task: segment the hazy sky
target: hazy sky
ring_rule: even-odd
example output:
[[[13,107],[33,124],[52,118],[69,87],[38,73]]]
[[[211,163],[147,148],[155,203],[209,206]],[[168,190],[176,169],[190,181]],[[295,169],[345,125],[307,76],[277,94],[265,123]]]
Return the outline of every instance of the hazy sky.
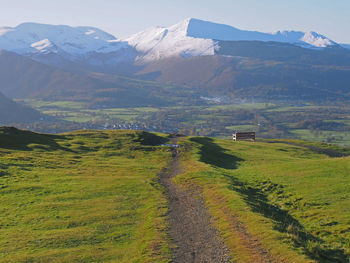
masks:
[[[340,43],[350,43],[350,0],[124,0],[0,0],[0,26],[15,26],[23,22],[35,22],[52,24],[83,25],[99,27],[113,34],[117,37],[123,37],[151,26],[168,26],[176,23],[183,19],[191,17],[228,24],[239,28],[269,32],[280,30],[290,30],[315,31],[325,35]]]

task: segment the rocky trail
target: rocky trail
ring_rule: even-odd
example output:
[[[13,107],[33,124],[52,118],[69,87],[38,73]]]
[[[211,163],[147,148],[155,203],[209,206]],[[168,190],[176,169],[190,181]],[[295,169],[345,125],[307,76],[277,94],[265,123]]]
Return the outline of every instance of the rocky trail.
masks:
[[[173,263],[195,263],[199,262],[214,263],[225,263],[231,262],[229,255],[229,251],[217,234],[217,231],[211,226],[209,213],[203,201],[198,195],[195,190],[185,190],[181,189],[172,182],[172,178],[181,173],[181,169],[177,152],[178,148],[173,148],[173,157],[168,171],[162,173],[160,177],[160,182],[165,186],[168,191],[169,204],[170,208],[169,220],[170,226],[169,233],[171,238],[176,246],[173,252]]]

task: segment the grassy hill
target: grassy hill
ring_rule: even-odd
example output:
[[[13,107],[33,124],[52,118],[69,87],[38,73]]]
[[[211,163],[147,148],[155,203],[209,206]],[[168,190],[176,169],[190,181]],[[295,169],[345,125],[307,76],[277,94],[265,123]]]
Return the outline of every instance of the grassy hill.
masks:
[[[170,147],[160,146],[168,140],[167,135],[146,133],[141,131],[79,131],[57,135],[40,134],[9,128],[0,128],[0,262],[170,262],[173,245],[168,234],[168,208],[167,193],[159,181],[159,175],[167,169],[172,156]],[[278,141],[236,142],[205,137],[184,137],[179,139],[181,172],[173,180],[179,187],[193,191],[203,198],[212,218],[212,223],[218,230],[230,252],[233,262],[263,262],[256,259],[257,254],[267,253],[273,262],[347,262],[350,252],[350,153],[348,149],[322,144],[299,141]]]
[[[25,106],[22,105],[13,101],[6,97],[0,92],[0,124],[15,123],[27,123],[32,122],[39,121],[41,117],[49,118],[51,117],[46,116],[38,111],[35,110],[29,107]]]
[[[56,136],[31,133],[3,127],[0,131],[0,246],[0,262],[167,262],[169,250],[165,228],[166,199],[157,180],[157,175],[166,165],[170,155],[168,151],[148,145],[161,138],[140,132],[96,132],[84,131]]]
[[[184,145],[190,150],[184,154],[183,165],[186,172],[176,178],[177,182],[185,187],[199,186],[202,190],[202,194],[214,218],[214,222],[231,250],[232,256],[235,262],[255,262],[251,248],[247,243],[247,236],[252,237],[279,262],[347,262],[350,254],[350,230],[349,226],[350,212],[350,149],[341,148],[314,143],[307,143],[298,141],[262,142],[234,142],[227,140],[212,139],[205,137],[193,137],[184,141]],[[336,158],[330,157],[336,152],[340,157]]]

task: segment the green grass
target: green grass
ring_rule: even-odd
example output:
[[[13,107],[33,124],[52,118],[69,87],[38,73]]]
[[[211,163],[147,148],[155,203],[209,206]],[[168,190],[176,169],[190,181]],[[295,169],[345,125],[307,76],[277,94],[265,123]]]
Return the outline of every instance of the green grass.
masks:
[[[87,103],[71,101],[47,101],[31,99],[28,99],[24,100],[17,100],[18,102],[22,102],[31,106],[39,110],[43,108],[62,108],[74,110],[75,109],[81,109],[87,107]]]
[[[172,245],[167,233],[167,223],[168,203],[164,188],[159,183],[159,173],[168,166],[171,154],[167,147],[156,146],[167,141],[166,134],[154,134],[138,131],[79,131],[57,135],[38,134],[11,128],[0,128],[0,262],[170,262]],[[249,235],[278,262],[302,263],[307,262],[347,262],[350,255],[350,150],[338,146],[298,140],[269,140],[253,142],[236,142],[205,137],[185,137],[180,140],[181,163],[184,171],[173,180],[182,188],[200,189],[214,223],[229,249],[234,262],[255,262],[256,247],[243,238]]]
[[[346,146],[350,146],[350,132],[328,131],[320,131],[316,132],[311,130],[301,129],[294,129],[290,131],[296,136],[294,137],[298,137],[303,140],[307,140],[319,142],[328,142],[340,145]]]
[[[223,105],[211,106],[206,109],[210,111],[215,110],[219,110],[238,109],[263,109],[268,108],[276,106],[275,105],[271,103],[238,103],[240,104]]]
[[[214,223],[224,238],[226,243],[231,250],[231,254],[235,262],[253,262],[251,249],[239,238],[240,234],[234,222],[237,221],[246,228],[247,232],[259,241],[265,249],[281,262],[346,262],[350,256],[350,157],[331,158],[324,154],[320,154],[305,147],[281,143],[253,142],[234,142],[227,140],[212,139],[204,137],[195,137],[183,141],[184,146],[190,149],[182,158],[186,173],[176,178],[176,182],[184,187],[200,186],[204,197],[212,215],[215,219]],[[317,145],[321,148],[326,145]],[[318,144],[312,143],[313,147]]]
[[[326,106],[322,107],[323,106],[308,105],[304,105],[306,106],[292,106],[278,107],[280,106],[274,107],[272,107],[266,111],[269,112],[275,112],[275,111],[279,112],[286,111],[303,112],[306,110],[309,110],[321,108],[326,108]]]
[[[253,131],[257,132],[259,128],[259,126],[255,125],[236,125],[232,126],[228,126],[225,128],[233,131],[246,132]]]
[[[110,119],[117,119],[125,121],[132,121],[141,116],[145,114],[150,114],[159,111],[159,108],[149,107],[127,108],[112,108],[90,109],[87,103],[82,102],[64,101],[52,101],[30,100],[25,100],[21,102],[36,109],[41,112],[48,115],[56,117],[62,120],[80,123],[84,123],[96,121],[107,121]]]
[[[168,163],[170,156],[169,150],[151,145],[165,140],[160,137],[141,132],[123,131],[104,132],[80,131],[55,136],[38,134],[2,128],[0,134],[0,262],[168,262],[170,250],[166,227],[167,200],[158,181],[158,174]]]

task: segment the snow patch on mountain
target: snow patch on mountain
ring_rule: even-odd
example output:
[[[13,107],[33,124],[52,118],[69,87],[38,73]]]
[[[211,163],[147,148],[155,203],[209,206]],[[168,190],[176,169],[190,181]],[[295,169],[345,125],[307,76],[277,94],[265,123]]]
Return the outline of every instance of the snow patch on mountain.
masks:
[[[302,41],[316,47],[322,47],[322,48],[333,45],[332,41],[314,32],[307,32],[301,39]]]
[[[92,30],[87,30],[89,31],[85,32],[86,35],[90,35],[96,33],[96,31]]]
[[[43,53],[57,53],[57,48],[49,39],[45,39],[31,44],[31,47],[37,50],[38,52]]]

